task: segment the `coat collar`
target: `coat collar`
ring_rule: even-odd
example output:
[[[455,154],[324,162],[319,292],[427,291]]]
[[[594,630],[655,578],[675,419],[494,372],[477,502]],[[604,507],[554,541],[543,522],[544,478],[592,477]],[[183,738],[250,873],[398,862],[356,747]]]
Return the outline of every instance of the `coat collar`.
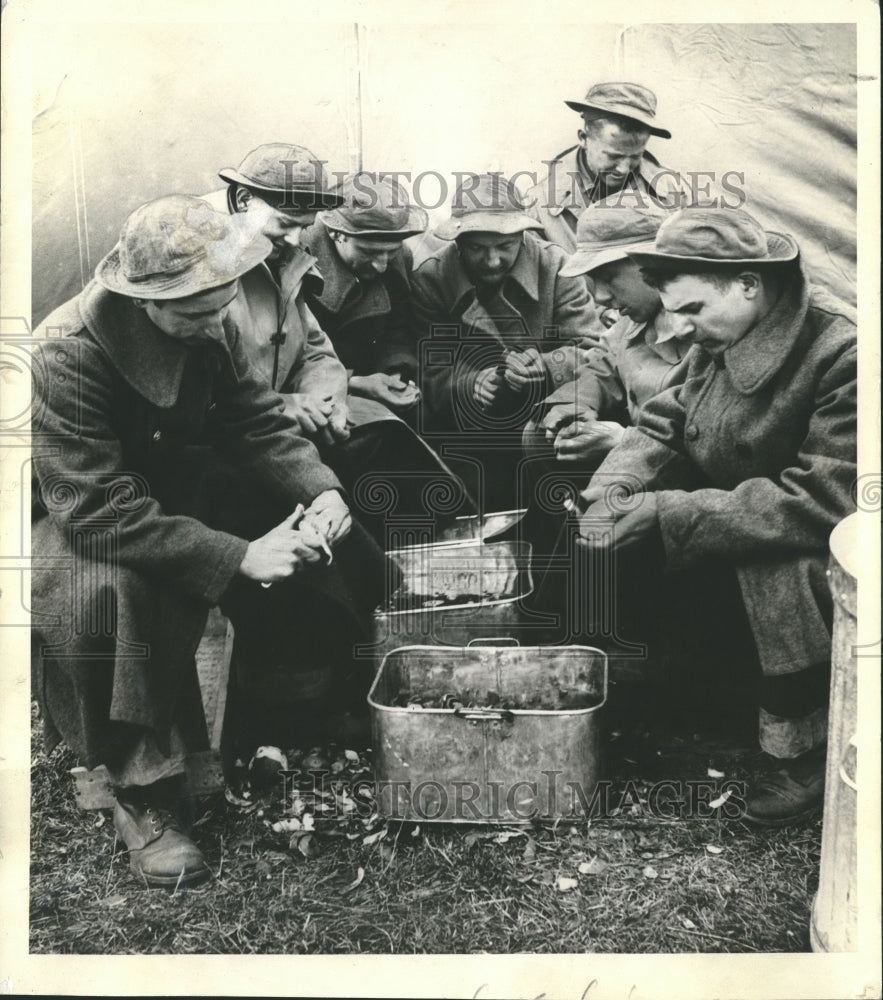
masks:
[[[559,216],[566,208],[579,215],[588,205],[593,179],[589,178],[580,156],[581,145],[576,145],[558,155],[551,165],[546,184],[547,209],[552,217]],[[657,196],[655,178],[662,168],[654,156],[645,150],[637,175],[650,195]],[[581,192],[582,200],[575,195],[576,187]]]
[[[670,364],[677,364],[686,354],[691,346],[675,338],[673,325],[669,314],[661,309],[647,322],[637,323],[626,318],[619,321],[628,324],[623,333],[623,338],[627,341],[634,341],[640,336],[651,351]]]
[[[302,285],[313,294],[319,295],[322,291],[325,283],[323,275],[317,267],[317,258],[302,248],[297,246],[287,256],[277,270],[279,279],[278,286],[286,298],[296,298],[300,293]],[[257,267],[263,270],[268,278],[277,283],[269,266],[264,263]]]
[[[512,283],[516,284],[536,303],[539,299],[540,239],[529,232],[525,232],[523,244],[513,267],[504,280],[502,292]],[[475,288],[463,269],[460,262],[456,242],[452,240],[449,245],[443,248],[439,256],[442,267],[444,285],[451,290],[453,302],[455,306],[468,296],[474,296]]]
[[[80,295],[79,309],[83,323],[110,358],[112,364],[131,387],[152,404],[163,409],[171,408],[177,402],[185,366],[194,351],[211,350],[214,345],[191,347],[165,334],[152,323],[144,311],[136,306],[130,298],[108,291],[93,280]],[[229,349],[226,345],[217,345],[218,350],[229,357]]]
[[[318,303],[330,312],[339,313],[354,299],[359,299],[355,304],[359,317],[388,312],[391,307],[386,285],[387,280],[399,280],[407,287],[407,281],[402,252],[397,252],[391,257],[386,274],[374,281],[362,283],[341,260],[326,228],[321,221],[316,221],[305,234],[306,243],[317,262],[324,284],[320,295],[316,296]],[[354,297],[354,289],[358,291]]]
[[[776,305],[752,330],[723,353],[723,362],[734,386],[742,395],[750,395],[762,389],[777,373],[794,347],[804,325],[809,307],[810,290],[801,263],[797,282],[786,287]]]

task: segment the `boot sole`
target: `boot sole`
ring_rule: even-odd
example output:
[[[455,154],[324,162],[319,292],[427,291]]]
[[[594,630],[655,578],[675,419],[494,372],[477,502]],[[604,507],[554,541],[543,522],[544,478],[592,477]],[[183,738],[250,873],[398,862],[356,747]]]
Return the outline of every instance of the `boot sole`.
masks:
[[[189,872],[182,875],[166,876],[148,874],[138,867],[130,864],[131,872],[150,887],[169,888],[173,889],[179,886],[190,886],[208,878],[211,870],[207,867]]]
[[[758,817],[746,811],[740,818],[757,825],[767,827],[776,828],[808,819],[822,812],[822,802],[808,808],[798,813],[790,814],[788,816],[775,818],[765,817]]]

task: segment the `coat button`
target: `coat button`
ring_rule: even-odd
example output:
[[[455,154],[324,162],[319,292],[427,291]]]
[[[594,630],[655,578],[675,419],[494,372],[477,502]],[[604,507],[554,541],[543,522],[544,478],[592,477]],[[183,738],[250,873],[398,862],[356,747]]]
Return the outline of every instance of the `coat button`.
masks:
[[[693,441],[697,439],[699,435],[699,430],[698,426],[694,424],[689,424],[685,429],[685,438],[690,441]]]
[[[162,438],[162,433],[159,429],[153,433],[152,440],[155,442],[159,442]]]

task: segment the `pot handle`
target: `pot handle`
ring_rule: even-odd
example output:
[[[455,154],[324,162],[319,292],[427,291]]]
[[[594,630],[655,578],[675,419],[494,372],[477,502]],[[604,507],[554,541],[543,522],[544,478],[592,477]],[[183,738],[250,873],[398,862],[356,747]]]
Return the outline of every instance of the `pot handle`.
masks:
[[[500,721],[504,721],[511,724],[515,722],[515,716],[511,711],[504,709],[485,708],[473,709],[463,709],[459,708],[454,710],[454,715],[459,718],[472,721],[481,720]]]
[[[467,648],[485,646],[520,646],[519,641],[513,637],[507,637],[497,637],[477,638],[470,640],[467,644]]]

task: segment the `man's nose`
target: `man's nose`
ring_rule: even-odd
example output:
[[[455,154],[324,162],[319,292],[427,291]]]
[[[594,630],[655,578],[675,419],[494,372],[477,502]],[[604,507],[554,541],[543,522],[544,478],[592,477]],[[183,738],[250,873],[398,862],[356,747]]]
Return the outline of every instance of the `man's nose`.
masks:
[[[672,331],[676,337],[687,337],[692,335],[695,331],[695,325],[692,319],[687,316],[669,313]]]
[[[287,230],[284,237],[284,242],[291,247],[297,247],[300,245],[300,241],[303,231],[303,227],[298,226]]]
[[[387,255],[382,257],[373,259],[372,264],[373,268],[377,274],[384,274],[388,267],[388,259]]]
[[[495,270],[499,268],[501,264],[501,257],[499,253],[495,252],[489,252],[485,259],[487,268]]]
[[[595,280],[593,297],[598,304],[605,306],[609,305],[612,301],[612,295],[607,285],[601,281]]]

